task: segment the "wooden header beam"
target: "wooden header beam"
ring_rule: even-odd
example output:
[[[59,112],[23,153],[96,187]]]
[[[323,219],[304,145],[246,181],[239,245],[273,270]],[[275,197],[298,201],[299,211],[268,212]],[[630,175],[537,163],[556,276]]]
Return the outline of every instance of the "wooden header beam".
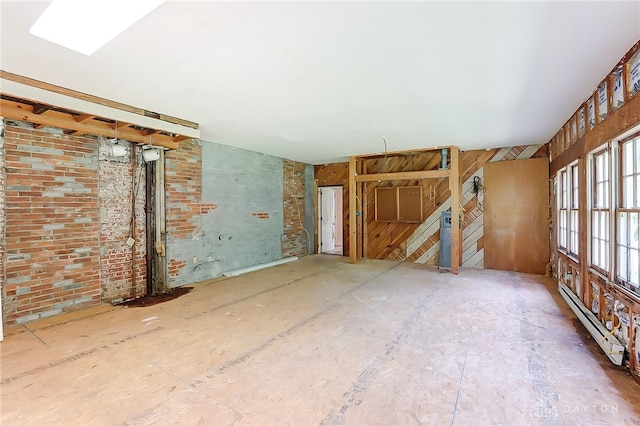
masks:
[[[7,100],[1,98],[0,103],[1,115],[6,118],[33,123],[38,125],[58,127],[59,128],[72,131],[76,134],[89,134],[107,137],[111,138],[116,137],[116,132],[112,123],[94,120],[75,121],[74,115],[53,110],[49,110],[37,115],[30,105]],[[142,144],[147,144],[151,141],[153,145],[169,149],[178,149],[178,144],[171,136],[160,134],[156,134],[149,136],[145,135],[141,132],[131,127],[119,127],[117,130],[117,137],[126,140]]]
[[[377,154],[370,156],[352,156],[349,160],[348,180],[349,202],[349,253],[350,263],[357,263],[358,257],[358,242],[357,193],[364,182],[398,180],[410,180],[434,178],[449,178],[449,188],[451,192],[451,230],[452,234],[451,245],[451,270],[452,274],[458,274],[461,258],[461,242],[460,221],[461,197],[460,160],[458,147],[449,145],[450,159],[450,168],[445,170],[431,170],[385,173],[367,174],[365,169],[362,174],[358,175],[358,168],[363,160],[374,158]],[[443,149],[444,147],[420,151],[425,152]],[[366,203],[362,203],[362,215],[366,207]],[[365,234],[364,230],[360,230],[361,235]],[[395,155],[401,155],[401,152],[396,152]]]
[[[155,113],[139,108],[80,92],[51,84],[19,75],[2,70],[0,70],[0,78],[23,84],[67,96],[132,113],[147,117],[151,117],[171,123],[195,129],[200,128],[197,123],[162,114]]]
[[[378,153],[358,155],[354,156],[358,159],[364,159],[362,160],[380,158],[394,156],[400,156],[415,155],[428,152],[435,151],[439,151],[443,149],[451,149],[453,146],[440,146],[426,149],[417,149],[409,150],[393,151]]]
[[[450,170],[446,169],[447,170],[435,170],[417,171],[405,172],[383,173],[359,175],[355,176],[355,182],[369,182],[387,180],[412,180],[432,178],[450,177]]]

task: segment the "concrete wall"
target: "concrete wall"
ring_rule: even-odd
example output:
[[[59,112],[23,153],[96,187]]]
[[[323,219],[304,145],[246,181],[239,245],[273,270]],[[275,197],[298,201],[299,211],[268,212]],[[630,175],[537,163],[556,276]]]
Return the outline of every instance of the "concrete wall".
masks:
[[[167,248],[169,263],[169,285],[176,286],[219,276],[224,272],[276,260],[282,258],[281,241],[283,234],[283,159],[209,142],[198,143],[194,141],[167,155],[167,221],[168,225]],[[204,211],[188,209],[189,203],[199,206],[206,206]],[[198,179],[198,167],[202,173]],[[186,167],[192,175],[188,177]]]

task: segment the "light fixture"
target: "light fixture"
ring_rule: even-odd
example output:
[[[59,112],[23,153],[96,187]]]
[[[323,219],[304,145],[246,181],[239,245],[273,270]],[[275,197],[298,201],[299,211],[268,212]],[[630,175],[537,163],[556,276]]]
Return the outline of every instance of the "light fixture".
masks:
[[[151,162],[155,161],[159,159],[159,153],[157,149],[150,147],[144,147],[142,153],[145,162]]]
[[[83,54],[89,56],[139,20],[162,4],[166,0],[54,0],[47,8],[30,29],[31,34]]]
[[[112,144],[109,148],[109,149],[111,156],[116,157],[123,157],[127,155],[127,150],[124,145]]]

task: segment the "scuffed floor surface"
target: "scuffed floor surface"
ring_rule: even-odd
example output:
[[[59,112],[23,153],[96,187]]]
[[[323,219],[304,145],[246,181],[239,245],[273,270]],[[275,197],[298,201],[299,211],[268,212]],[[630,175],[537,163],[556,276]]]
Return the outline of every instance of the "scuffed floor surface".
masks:
[[[190,293],[158,305],[143,307],[103,306],[11,328],[1,347],[1,424],[14,425],[259,424],[477,425],[482,424],[638,424],[640,412],[640,385],[624,372],[612,366],[604,354],[575,327],[574,318],[548,279],[532,275],[465,269],[457,276],[418,265],[369,260],[353,266],[340,257],[319,255],[238,277],[196,284]]]

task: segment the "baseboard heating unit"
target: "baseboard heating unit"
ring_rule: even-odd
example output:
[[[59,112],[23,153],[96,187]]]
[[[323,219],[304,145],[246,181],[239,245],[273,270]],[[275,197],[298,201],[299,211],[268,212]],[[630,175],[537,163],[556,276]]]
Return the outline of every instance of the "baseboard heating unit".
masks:
[[[591,311],[586,308],[582,302],[566,285],[559,283],[558,288],[559,292],[573,312],[582,323],[612,362],[619,367],[622,363],[625,349],[618,339],[614,336],[600,323],[595,315]]]

